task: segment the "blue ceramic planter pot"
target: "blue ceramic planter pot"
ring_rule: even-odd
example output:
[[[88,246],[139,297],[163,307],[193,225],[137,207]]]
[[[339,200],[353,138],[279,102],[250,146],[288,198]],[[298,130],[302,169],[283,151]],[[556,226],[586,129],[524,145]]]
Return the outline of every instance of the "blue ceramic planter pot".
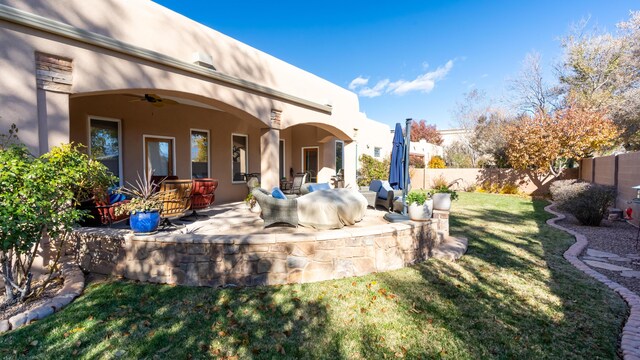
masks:
[[[160,216],[159,211],[155,210],[154,211],[144,212],[138,212],[130,215],[130,226],[134,233],[137,234],[153,233],[156,232],[160,222]]]

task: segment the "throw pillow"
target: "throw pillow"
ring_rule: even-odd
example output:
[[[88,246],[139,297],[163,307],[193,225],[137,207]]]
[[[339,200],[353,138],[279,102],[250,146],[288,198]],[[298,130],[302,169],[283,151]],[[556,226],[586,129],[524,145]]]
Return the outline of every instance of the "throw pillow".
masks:
[[[369,187],[369,191],[372,191],[377,193],[380,189],[382,185],[382,181],[380,180],[372,180]]]
[[[329,190],[330,188],[329,184],[327,183],[319,183],[315,184],[309,185],[309,192],[312,192],[320,190]]]
[[[381,199],[387,199],[387,197],[388,191],[392,191],[393,189],[390,185],[388,181],[382,181],[381,184],[381,188],[379,189],[377,197]]]
[[[280,188],[278,187],[274,187],[271,194],[273,198],[281,199],[285,199],[286,200],[287,198]]]

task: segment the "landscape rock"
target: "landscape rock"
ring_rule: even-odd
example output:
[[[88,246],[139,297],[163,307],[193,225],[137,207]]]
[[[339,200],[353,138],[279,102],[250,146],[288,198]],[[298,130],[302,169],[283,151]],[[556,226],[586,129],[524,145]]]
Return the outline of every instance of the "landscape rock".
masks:
[[[8,320],[4,320],[0,321],[0,334],[1,334],[10,330],[11,329],[11,325]]]

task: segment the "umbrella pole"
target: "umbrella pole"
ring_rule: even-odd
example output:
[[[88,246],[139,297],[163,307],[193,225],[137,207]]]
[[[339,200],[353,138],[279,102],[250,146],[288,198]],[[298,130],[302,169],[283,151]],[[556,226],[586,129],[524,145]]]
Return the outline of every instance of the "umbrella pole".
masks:
[[[406,199],[408,183],[409,173],[409,164],[410,142],[410,134],[411,128],[412,118],[406,119],[405,136],[404,167],[403,171],[404,171],[403,197],[402,201],[403,205],[402,215],[407,215],[407,208]]]

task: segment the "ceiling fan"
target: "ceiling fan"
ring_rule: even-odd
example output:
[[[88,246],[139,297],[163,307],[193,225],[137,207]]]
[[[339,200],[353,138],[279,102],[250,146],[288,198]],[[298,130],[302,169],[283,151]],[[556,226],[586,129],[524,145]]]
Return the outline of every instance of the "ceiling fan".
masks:
[[[137,98],[128,102],[146,102],[150,103],[154,106],[159,107],[166,105],[174,105],[179,104],[177,101],[169,99],[163,98],[155,94],[144,94],[144,96],[129,95]]]

